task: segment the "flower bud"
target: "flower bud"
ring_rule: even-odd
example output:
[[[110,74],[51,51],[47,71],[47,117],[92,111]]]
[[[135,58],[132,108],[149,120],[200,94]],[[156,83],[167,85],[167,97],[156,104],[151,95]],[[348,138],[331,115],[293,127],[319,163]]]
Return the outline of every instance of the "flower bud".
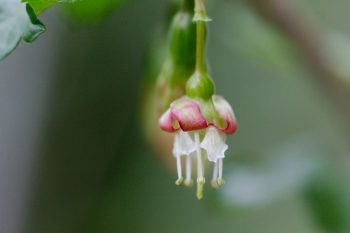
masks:
[[[196,29],[195,25],[192,21],[192,15],[189,11],[181,10],[175,15],[170,28],[169,34],[170,54],[173,63],[177,66],[183,66],[183,68],[187,68],[193,70],[195,62],[195,53]],[[188,77],[185,78],[187,81]]]
[[[156,153],[163,162],[173,165],[173,161],[169,155],[172,145],[175,136],[167,133],[157,128],[159,116],[169,107],[171,102],[185,94],[186,82],[194,71],[195,63],[195,49],[196,29],[195,25],[192,21],[194,4],[194,0],[184,0],[181,7],[173,17],[169,27],[167,43],[165,47],[163,43],[165,41],[164,36],[155,41],[150,51],[150,63],[148,65],[152,72],[148,72],[149,81],[144,92],[143,98],[143,125],[147,139],[156,151]],[[159,50],[164,51],[166,50],[166,54],[158,52]],[[158,63],[154,64],[155,61],[162,61]]]
[[[179,12],[174,17],[169,30],[168,47],[169,45],[168,55],[164,63],[157,81],[157,94],[159,98],[158,110],[160,115],[168,107],[172,101],[184,95],[186,83],[194,70],[195,64],[195,54],[196,46],[195,48],[196,29],[195,24],[192,22],[193,12],[191,8],[185,6],[190,3],[186,3]]]

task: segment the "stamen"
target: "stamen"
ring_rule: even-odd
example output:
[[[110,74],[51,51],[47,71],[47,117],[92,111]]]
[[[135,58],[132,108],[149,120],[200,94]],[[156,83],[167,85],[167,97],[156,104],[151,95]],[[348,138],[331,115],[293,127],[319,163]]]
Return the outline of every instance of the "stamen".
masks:
[[[223,159],[218,159],[218,164],[219,162],[218,167],[219,174],[217,175],[219,175],[219,179],[223,178],[222,177],[223,163]]]
[[[218,174],[219,172],[218,176],[219,176],[217,180],[217,184],[220,186],[224,185],[225,181],[222,179],[223,167],[223,159],[219,159],[217,163],[219,163],[218,166]]]
[[[193,185],[193,182],[191,178],[191,172],[192,160],[189,154],[187,157],[186,155],[186,178],[184,182],[185,185],[190,187],[191,186]]]
[[[197,157],[197,174],[198,174],[197,176],[198,178],[203,177],[202,168],[202,161],[201,150],[199,142],[199,135],[197,131],[195,134],[195,141]]]
[[[203,195],[203,186],[205,182],[205,180],[203,172],[204,169],[203,168],[201,150],[200,146],[199,133],[197,132],[195,132],[195,141],[197,156],[197,197],[198,199],[202,199]]]
[[[181,161],[181,157],[182,156],[178,155],[176,157],[177,164],[177,168],[178,178],[175,183],[176,185],[180,185],[181,184],[183,180],[182,173]]]
[[[213,169],[213,175],[212,179],[211,184],[213,188],[218,188],[217,180],[218,178],[218,169],[219,163],[217,160],[214,164]]]

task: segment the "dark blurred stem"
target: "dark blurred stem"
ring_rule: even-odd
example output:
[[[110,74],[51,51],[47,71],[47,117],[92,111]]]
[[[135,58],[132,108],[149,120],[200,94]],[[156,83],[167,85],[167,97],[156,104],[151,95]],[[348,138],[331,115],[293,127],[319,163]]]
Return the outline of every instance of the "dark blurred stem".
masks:
[[[310,66],[316,74],[314,76],[316,81],[318,82],[329,97],[345,116],[350,117],[350,88],[340,79],[331,65],[327,61],[324,53],[322,53],[322,46],[319,40],[319,36],[307,23],[299,13],[291,6],[287,0],[249,0],[249,1],[253,7],[261,16],[270,21],[296,43],[305,57]]]
[[[193,11],[194,9],[194,0],[183,0],[182,4],[182,8],[187,11]]]

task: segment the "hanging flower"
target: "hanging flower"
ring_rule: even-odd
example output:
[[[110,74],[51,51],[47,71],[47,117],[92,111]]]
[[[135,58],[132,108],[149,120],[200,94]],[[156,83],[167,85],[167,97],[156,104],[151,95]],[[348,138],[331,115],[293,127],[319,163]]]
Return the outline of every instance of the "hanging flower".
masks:
[[[226,135],[235,133],[237,129],[237,123],[232,109],[229,103],[222,97],[215,95],[215,86],[213,81],[207,72],[207,68],[205,54],[206,28],[206,24],[209,20],[205,12],[203,0],[195,0],[195,12],[193,20],[196,24],[196,52],[194,74],[187,80],[186,87],[186,95],[172,102],[168,108],[159,119],[160,128],[167,132],[176,133],[173,150],[173,154],[177,161],[177,166],[178,178],[175,184],[180,185],[184,180],[182,174],[181,157],[186,156],[186,172],[185,185],[190,186],[192,183],[191,175],[192,159],[196,157],[197,165],[197,196],[199,200],[203,197],[203,186],[205,182],[204,172],[205,162],[207,160],[214,163],[212,184],[215,188],[225,184],[222,178],[223,160],[228,147],[226,143]]]
[[[174,143],[173,154],[177,161],[177,166],[178,178],[175,184],[180,185],[183,181],[181,162],[181,156],[186,156],[186,172],[185,185],[192,185],[191,174],[191,161],[193,157],[197,157],[197,182],[200,188],[197,194],[198,198],[202,198],[202,186],[205,182],[204,173],[204,159],[207,158],[210,162],[214,162],[212,184],[215,188],[224,184],[222,177],[223,158],[228,147],[225,142],[227,134],[233,134],[237,129],[237,123],[232,109],[229,103],[221,96],[213,95],[211,101],[204,101],[198,100],[185,96],[173,102],[170,107],[161,117],[159,121],[160,128],[168,132],[176,132]]]

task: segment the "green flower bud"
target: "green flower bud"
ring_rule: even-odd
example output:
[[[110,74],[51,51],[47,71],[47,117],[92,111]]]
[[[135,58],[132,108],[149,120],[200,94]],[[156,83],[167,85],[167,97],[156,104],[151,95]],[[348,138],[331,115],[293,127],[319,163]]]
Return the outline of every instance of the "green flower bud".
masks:
[[[188,8],[183,8],[175,15],[170,28],[169,34],[170,54],[171,59],[173,63],[177,66],[182,66],[188,69],[193,69],[195,63],[196,37],[196,27],[192,20],[193,15],[191,11],[186,9]]]
[[[196,39],[196,25],[192,22],[193,12],[193,2],[189,0],[184,0],[182,7],[175,15],[170,26],[168,38],[168,56],[165,61],[157,81],[157,90],[159,98],[159,113],[161,113],[167,108],[168,108],[171,102],[185,93],[186,82],[194,71],[195,63]]]

